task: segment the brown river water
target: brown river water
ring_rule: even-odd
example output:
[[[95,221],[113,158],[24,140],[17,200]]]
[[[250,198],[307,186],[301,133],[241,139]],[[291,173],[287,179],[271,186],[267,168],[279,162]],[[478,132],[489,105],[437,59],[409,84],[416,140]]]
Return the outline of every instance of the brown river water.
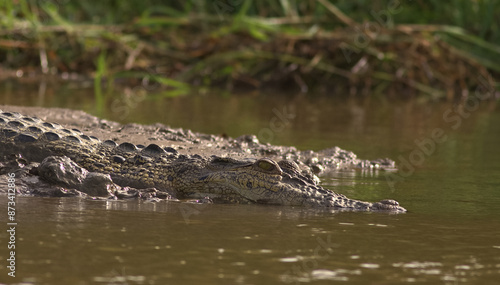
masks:
[[[399,102],[376,96],[365,99],[334,99],[321,96],[303,95],[289,96],[259,93],[239,94],[198,94],[173,98],[164,97],[161,93],[142,96],[132,92],[94,97],[92,87],[65,85],[58,87],[33,88],[15,83],[3,83],[0,87],[0,104],[69,108],[83,110],[97,116],[116,121],[149,124],[157,122],[201,132],[236,136],[251,133],[272,144],[293,145],[300,149],[321,149],[336,146],[353,151],[362,159],[390,157],[400,165],[400,171],[392,175],[375,171],[341,171],[322,178],[323,186],[357,199],[375,201],[387,198],[395,199],[409,211],[404,214],[337,212],[321,209],[259,205],[199,205],[175,202],[113,201],[96,201],[73,198],[51,198],[17,197],[15,211],[15,278],[9,276],[7,267],[10,254],[7,241],[11,239],[7,224],[7,196],[0,195],[0,283],[17,284],[384,284],[500,284],[500,112],[495,102],[482,102],[477,108],[455,109],[453,104],[413,100]]]

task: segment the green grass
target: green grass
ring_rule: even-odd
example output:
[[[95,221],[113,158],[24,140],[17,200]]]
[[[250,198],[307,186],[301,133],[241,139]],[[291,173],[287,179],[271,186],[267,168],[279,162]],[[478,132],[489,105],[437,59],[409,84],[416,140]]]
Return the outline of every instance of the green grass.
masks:
[[[348,90],[352,86],[388,93],[389,89],[404,93],[422,93],[438,98],[462,93],[456,87],[472,89],[478,85],[469,79],[480,74],[492,79],[500,73],[500,24],[494,16],[500,14],[500,2],[492,0],[423,1],[313,0],[195,0],[181,1],[135,0],[121,1],[5,0],[0,3],[0,68],[7,70],[34,69],[46,74],[77,73],[94,78],[96,91],[103,89],[102,82],[126,82],[133,85],[148,81],[161,85],[163,97],[185,94],[191,86],[210,87],[214,86],[233,87],[295,86],[303,90],[324,89],[331,85]],[[466,73],[456,75],[457,66],[464,66]],[[491,79],[491,83],[498,89],[498,84]],[[396,7],[389,6],[395,2],[401,4]]]

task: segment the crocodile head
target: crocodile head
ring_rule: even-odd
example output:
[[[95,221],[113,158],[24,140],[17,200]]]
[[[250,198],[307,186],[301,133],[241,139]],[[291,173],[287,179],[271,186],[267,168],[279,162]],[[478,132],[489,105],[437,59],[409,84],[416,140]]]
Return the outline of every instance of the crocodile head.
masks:
[[[374,203],[353,200],[317,185],[312,176],[302,173],[296,163],[285,160],[277,162],[267,158],[252,160],[238,160],[229,158],[213,157],[206,164],[194,171],[189,171],[191,178],[194,173],[196,177],[193,184],[178,184],[173,187],[181,190],[185,197],[209,197],[218,201],[222,196],[226,202],[253,203],[285,205],[291,205],[321,207],[329,207],[348,210],[405,212],[406,210],[393,200],[384,200]],[[184,178],[179,181],[186,181]]]

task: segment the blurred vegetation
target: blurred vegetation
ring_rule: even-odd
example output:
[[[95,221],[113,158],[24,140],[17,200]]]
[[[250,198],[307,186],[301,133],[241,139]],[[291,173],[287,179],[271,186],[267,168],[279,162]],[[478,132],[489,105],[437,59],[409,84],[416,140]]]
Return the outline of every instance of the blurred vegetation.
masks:
[[[168,90],[168,97],[183,94],[192,86],[234,88],[291,88],[306,92],[312,90],[334,94],[360,94],[383,93],[398,97],[424,94],[433,98],[463,98],[481,84],[498,90],[500,86],[492,79],[500,74],[500,2],[493,0],[455,0],[449,1],[427,0],[399,1],[337,0],[198,0],[176,1],[158,0],[96,1],[46,0],[5,0],[0,3],[0,76],[56,75],[65,78],[94,78],[96,90],[102,88],[101,83],[160,84]]]

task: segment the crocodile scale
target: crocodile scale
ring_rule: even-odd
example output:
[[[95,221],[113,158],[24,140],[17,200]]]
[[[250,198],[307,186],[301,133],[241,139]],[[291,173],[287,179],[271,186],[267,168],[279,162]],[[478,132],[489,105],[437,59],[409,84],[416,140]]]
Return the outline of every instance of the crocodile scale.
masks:
[[[185,155],[180,154],[173,148],[151,144],[147,146],[137,145],[127,142],[118,144],[110,140],[102,141],[95,137],[87,135],[76,129],[68,129],[56,123],[46,122],[40,119],[13,112],[4,112],[0,111],[0,158],[9,155],[18,154],[29,161],[38,162],[53,156],[67,157],[84,169],[93,172],[109,174],[113,182],[121,186],[129,186],[137,188],[152,188],[169,193],[179,199],[209,198],[216,202],[228,203],[257,203],[283,205],[322,207],[360,211],[379,211],[406,212],[395,200],[384,200],[374,203],[353,200],[317,185],[311,177],[301,172],[295,162],[286,160],[276,161],[268,158],[252,159],[238,159],[217,156]]]

